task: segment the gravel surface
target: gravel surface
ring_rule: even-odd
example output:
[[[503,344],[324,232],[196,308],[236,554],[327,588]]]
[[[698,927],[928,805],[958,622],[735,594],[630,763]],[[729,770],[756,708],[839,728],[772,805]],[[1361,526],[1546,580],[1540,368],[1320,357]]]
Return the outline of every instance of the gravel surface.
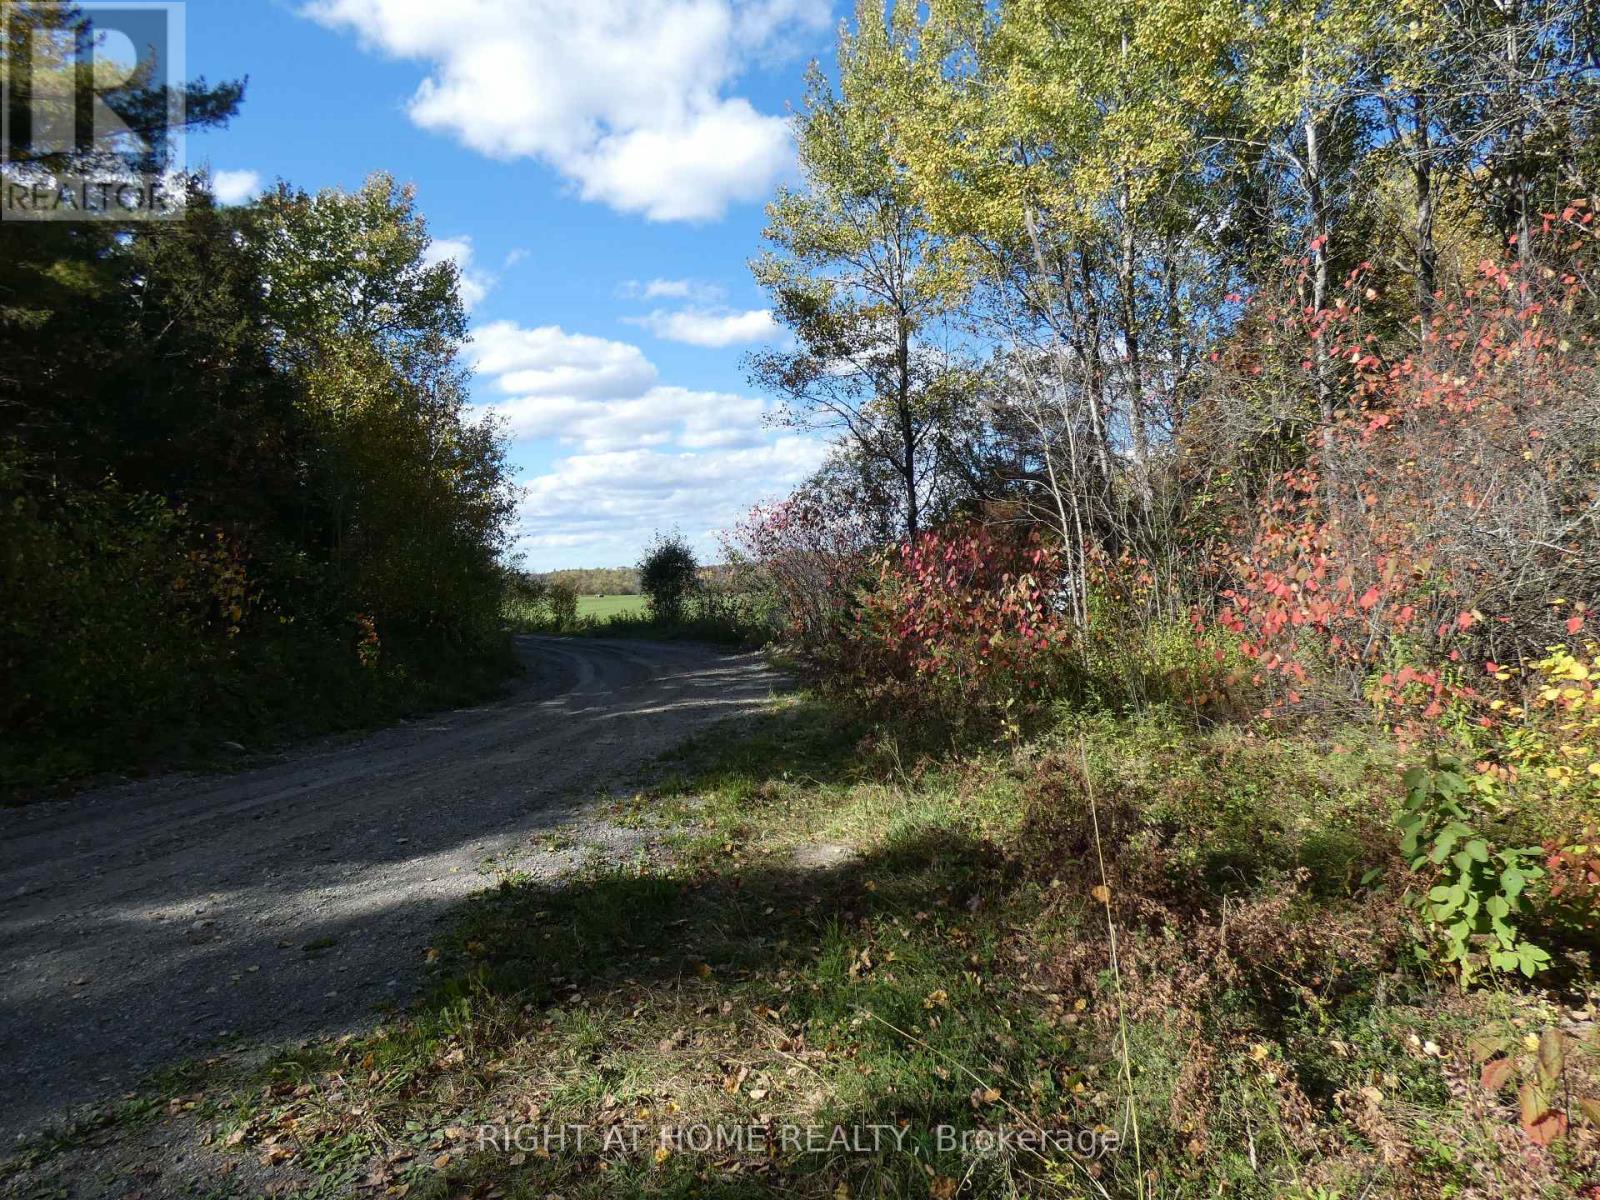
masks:
[[[304,748],[238,774],[167,777],[0,813],[0,1129],[18,1135],[49,1122],[69,1106],[122,1091],[155,1067],[205,1053],[230,1036],[280,1040],[357,1028],[373,1019],[374,1010],[414,994],[429,938],[452,903],[509,869],[549,876],[593,849],[626,854],[637,834],[605,824],[592,809],[645,763],[720,719],[755,712],[783,682],[755,655],[726,655],[701,647],[614,640],[522,637],[517,644],[529,672],[511,696],[493,704],[424,718],[362,738]],[[540,849],[558,829],[564,853]]]

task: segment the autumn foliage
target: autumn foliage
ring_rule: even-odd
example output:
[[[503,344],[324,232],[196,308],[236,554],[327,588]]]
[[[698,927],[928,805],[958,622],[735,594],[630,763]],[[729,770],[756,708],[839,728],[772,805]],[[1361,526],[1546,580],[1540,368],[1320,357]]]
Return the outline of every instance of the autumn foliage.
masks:
[[[861,591],[852,626],[840,647],[840,659],[830,677],[834,684],[873,711],[932,715],[952,724],[989,718],[1018,718],[1037,707],[1060,672],[1069,638],[1067,620],[1052,599],[1060,568],[1058,555],[1036,535],[967,524],[924,534],[883,560],[874,583]]]
[[[1301,339],[1308,374],[1316,337],[1345,369],[1347,401],[1332,426],[1314,431],[1306,460],[1269,483],[1231,560],[1217,622],[1238,635],[1263,674],[1283,680],[1282,699],[1297,704],[1320,682],[1333,682],[1351,703],[1372,703],[1396,725],[1416,733],[1415,721],[1437,726],[1453,708],[1479,698],[1502,664],[1532,662],[1548,645],[1581,632],[1597,579],[1593,524],[1600,425],[1600,372],[1593,338],[1580,321],[1587,299],[1576,275],[1529,282],[1513,269],[1485,262],[1470,294],[1416,324],[1413,347],[1395,355],[1368,326],[1364,301],[1378,298],[1356,274],[1335,309],[1269,324],[1283,340]]]

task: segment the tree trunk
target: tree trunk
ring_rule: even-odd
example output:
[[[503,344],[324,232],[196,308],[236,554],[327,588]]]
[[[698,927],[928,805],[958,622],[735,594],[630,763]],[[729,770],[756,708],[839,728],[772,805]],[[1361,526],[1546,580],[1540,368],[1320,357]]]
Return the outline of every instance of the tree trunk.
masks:
[[[1412,157],[1416,210],[1415,226],[1416,246],[1417,311],[1424,318],[1431,314],[1437,283],[1437,258],[1434,240],[1434,203],[1432,181],[1430,118],[1425,97],[1419,91],[1412,96],[1412,116],[1415,146]]]
[[[914,542],[919,535],[920,517],[917,489],[915,417],[912,408],[910,362],[910,338],[907,319],[902,318],[897,324],[897,407],[902,445],[902,471],[906,493],[906,524],[908,540]]]
[[[1135,483],[1142,505],[1147,505],[1149,497],[1148,465],[1150,449],[1145,407],[1144,384],[1138,309],[1136,239],[1128,187],[1123,183],[1118,204],[1121,215],[1120,248],[1117,273],[1122,312],[1122,332],[1126,365],[1130,431],[1135,463]]]
[[[1314,358],[1315,382],[1322,443],[1325,452],[1332,447],[1333,404],[1326,331],[1323,326],[1323,314],[1327,301],[1329,268],[1328,245],[1330,234],[1321,157],[1321,130],[1318,118],[1308,110],[1304,119],[1305,169],[1311,231],[1312,293],[1310,306],[1317,323],[1314,332]]]

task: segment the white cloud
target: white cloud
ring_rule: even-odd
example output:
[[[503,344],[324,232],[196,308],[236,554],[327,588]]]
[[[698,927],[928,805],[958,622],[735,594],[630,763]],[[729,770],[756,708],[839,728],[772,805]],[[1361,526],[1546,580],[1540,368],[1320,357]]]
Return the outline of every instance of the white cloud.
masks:
[[[510,434],[517,439],[557,438],[591,453],[675,444],[687,448],[744,447],[760,443],[766,409],[760,400],[734,394],[655,386],[638,396],[590,402],[569,395],[525,396],[488,405],[505,423]]]
[[[793,32],[825,29],[831,14],[830,0],[461,0],[309,0],[303,12],[329,27],[349,30],[374,51],[427,64],[428,73],[408,103],[412,121],[424,128],[449,134],[480,153],[502,159],[537,158],[574,181],[583,197],[656,220],[710,219],[720,216],[729,204],[762,198],[793,159],[786,120],[759,111],[731,90],[742,70],[787,45]]]
[[[636,346],[590,335],[570,334],[555,325],[526,329],[508,321],[488,323],[474,332],[469,353],[480,376],[496,376],[493,386],[500,393],[524,398],[590,401],[635,397],[655,384],[657,370]]]
[[[518,541],[537,570],[564,565],[596,565],[633,562],[654,531],[680,527],[704,557],[715,556],[716,534],[737,522],[755,502],[785,495],[820,465],[827,448],[817,439],[787,435],[760,446],[728,450],[673,452],[645,449],[574,455],[524,485],[518,508]]]
[[[658,384],[656,369],[636,346],[603,338],[566,332],[555,326],[524,329],[510,322],[495,322],[476,331],[469,352],[477,372],[491,390],[506,398],[485,401],[480,407],[500,417],[515,440],[553,438],[591,453],[671,445],[689,449],[748,447],[764,442],[767,405],[758,398]]]
[[[482,303],[496,282],[493,275],[474,269],[474,247],[470,237],[463,236],[459,238],[434,238],[422,258],[426,266],[433,266],[445,261],[454,262],[458,272],[458,289],[463,305],[469,312]]]
[[[659,278],[646,281],[628,280],[619,289],[620,294],[627,298],[648,300],[661,300],[665,299],[713,303],[722,299],[726,292],[720,285],[689,279],[670,279]]]
[[[766,422],[770,406],[760,398],[663,384],[655,367],[635,345],[551,327],[524,328],[502,320],[476,330],[469,353],[480,379],[478,412],[495,414],[515,440],[549,439],[570,450],[524,487],[520,505],[521,543],[536,568],[631,562],[654,530],[681,526],[703,553],[715,553],[714,532],[733,523],[758,501],[784,494],[819,465],[826,447],[816,438],[776,433]]]
[[[708,348],[716,348],[770,341],[781,332],[768,309],[740,312],[720,312],[694,308],[673,311],[656,310],[641,318],[625,318],[629,323],[643,326],[662,339]]]
[[[212,192],[218,202],[224,205],[238,205],[247,203],[260,195],[263,189],[263,178],[256,170],[219,170],[212,174],[211,181]]]

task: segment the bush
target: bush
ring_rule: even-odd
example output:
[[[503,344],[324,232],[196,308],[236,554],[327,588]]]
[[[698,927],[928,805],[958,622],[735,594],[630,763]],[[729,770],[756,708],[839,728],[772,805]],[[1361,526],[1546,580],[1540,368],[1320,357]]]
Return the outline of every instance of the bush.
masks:
[[[778,649],[811,677],[821,677],[854,618],[858,593],[870,582],[885,539],[869,514],[838,486],[837,477],[821,471],[785,501],[756,507],[726,538],[724,548],[738,588],[775,637]]]
[[[569,584],[558,582],[549,584],[545,589],[544,602],[549,614],[551,625],[556,632],[568,631],[576,627],[579,597],[575,589]]]
[[[693,552],[681,535],[675,533],[666,537],[659,536],[639,565],[640,587],[647,598],[653,620],[676,625],[682,621],[687,601],[698,588],[698,566]]]
[[[915,718],[931,717],[953,727],[997,720],[1013,725],[1048,703],[1064,671],[1068,620],[1053,601],[1060,570],[1057,554],[1034,535],[970,525],[926,533],[884,563],[876,583],[860,593],[855,621],[842,627],[823,682],[828,688],[867,712]]]
[[[1310,362],[1318,335],[1328,341],[1333,358],[1349,365],[1348,404],[1333,424],[1309,437],[1305,462],[1269,481],[1227,570],[1232,579],[1220,621],[1239,635],[1265,677],[1279,680],[1290,703],[1331,682],[1353,708],[1374,703],[1401,736],[1435,737],[1454,700],[1471,697],[1475,681],[1455,665],[1537,658],[1550,643],[1581,628],[1583,611],[1600,605],[1600,497],[1593,487],[1593,465],[1600,450],[1600,363],[1571,312],[1581,298],[1579,281],[1537,285],[1486,262],[1468,304],[1444,308],[1421,326],[1421,344],[1389,358],[1363,323],[1359,275],[1335,310],[1300,324],[1286,319],[1272,337]],[[1228,384],[1247,391],[1257,384],[1243,371]]]

